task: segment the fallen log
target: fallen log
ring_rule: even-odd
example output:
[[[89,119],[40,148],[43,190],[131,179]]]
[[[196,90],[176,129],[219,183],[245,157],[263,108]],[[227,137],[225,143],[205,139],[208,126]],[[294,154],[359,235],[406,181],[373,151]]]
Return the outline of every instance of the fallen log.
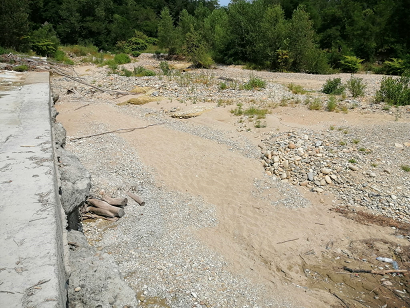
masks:
[[[105,195],[102,196],[103,201],[104,201],[113,206],[121,207],[123,206],[127,206],[128,199],[126,198],[112,198]]]
[[[104,216],[109,217],[120,217],[124,216],[125,212],[122,208],[113,206],[104,201],[96,199],[88,199],[87,201],[93,206],[86,208],[88,209],[96,214],[98,214],[103,213],[100,215]],[[100,210],[102,211],[95,211],[95,209]]]
[[[145,202],[137,195],[131,192],[128,192],[127,195],[137,202],[140,206],[144,206],[145,204]]]

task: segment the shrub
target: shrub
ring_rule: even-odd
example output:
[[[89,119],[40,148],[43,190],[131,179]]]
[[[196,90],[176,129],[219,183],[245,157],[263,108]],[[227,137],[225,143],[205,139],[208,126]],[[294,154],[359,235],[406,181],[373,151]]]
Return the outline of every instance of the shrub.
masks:
[[[138,77],[149,76],[154,76],[157,74],[154,71],[143,68],[145,67],[139,66],[138,67],[134,67],[134,71],[133,74]]]
[[[220,90],[224,90],[227,89],[227,84],[223,82],[219,83],[219,88]]]
[[[128,77],[131,77],[133,74],[133,72],[124,68],[122,68],[121,73],[121,75]]]
[[[409,87],[410,77],[403,76],[399,78],[387,77],[383,77],[380,88],[376,93],[375,100],[377,102],[385,102],[391,105],[410,105],[410,91]]]
[[[328,103],[327,104],[327,109],[329,112],[333,112],[336,109],[337,105],[336,98],[333,96],[332,95],[329,99]],[[332,127],[331,128],[332,130]],[[334,127],[333,128],[334,130]]]
[[[266,86],[266,82],[263,80],[253,76],[251,76],[248,82],[243,85],[243,88],[246,90],[258,89],[265,88]]]
[[[258,119],[260,119],[265,118],[268,111],[267,109],[259,109],[255,107],[251,107],[247,109],[242,113],[250,117],[255,117]]]
[[[363,78],[358,78],[351,76],[351,77],[347,82],[347,87],[353,97],[363,96],[364,95],[364,91],[366,87],[366,86],[363,82]]]
[[[29,67],[26,65],[21,65],[14,67],[13,70],[19,72],[23,72],[29,70]]]
[[[130,54],[132,55],[130,56],[137,57],[141,55],[141,52],[137,51],[132,51]]]
[[[161,61],[163,62],[160,62],[160,68],[162,71],[164,75],[169,76],[171,74],[171,70],[168,64],[169,63],[165,61]]]
[[[343,93],[345,89],[344,84],[343,86],[340,78],[335,78],[333,79],[328,79],[324,85],[322,89],[322,92],[326,94],[328,94],[339,95]]]
[[[306,92],[302,86],[293,84],[294,83],[290,83],[288,86],[288,89],[294,94],[305,94]]]
[[[344,59],[341,60],[340,63],[341,68],[344,72],[355,73],[359,70],[361,66],[361,61],[362,63],[363,59],[360,59],[354,56],[344,56]]]
[[[130,57],[126,54],[122,53],[120,54],[116,54],[114,57],[114,61],[118,64],[123,64],[130,63],[131,61]]]
[[[386,73],[392,75],[402,75],[404,72],[406,67],[405,66],[404,60],[395,58],[392,58],[391,61],[385,61],[384,64]]]
[[[315,99],[314,100],[309,102],[308,107],[309,110],[320,110],[322,108],[322,104],[320,100],[317,98]]]

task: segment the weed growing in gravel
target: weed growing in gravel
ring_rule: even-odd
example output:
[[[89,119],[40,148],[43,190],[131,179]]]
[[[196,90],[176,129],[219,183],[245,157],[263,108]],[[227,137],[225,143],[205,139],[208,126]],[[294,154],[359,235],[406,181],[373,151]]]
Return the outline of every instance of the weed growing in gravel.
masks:
[[[219,82],[219,88],[220,90],[224,90],[227,89],[227,86],[225,82],[221,82],[220,84]]]
[[[243,105],[242,103],[238,103],[237,105],[238,107],[234,109],[231,110],[231,113],[236,116],[240,116],[243,115],[243,108],[242,110]]]
[[[138,77],[149,76],[154,76],[157,74],[154,71],[146,69],[145,68],[141,66],[136,66],[138,67],[134,67],[134,73],[133,71],[134,76]]]
[[[360,152],[366,152],[367,151],[366,148],[364,148],[362,147],[358,149]]]
[[[131,77],[133,74],[133,72],[124,68],[122,68],[121,71],[121,75],[128,77]]]
[[[370,165],[375,168],[378,166],[377,164],[373,163]]]
[[[353,138],[352,143],[357,144],[361,141],[358,139],[354,139]]]
[[[163,62],[160,62],[160,68],[162,71],[164,75],[169,76],[172,72],[168,64],[169,63],[165,61],[161,61]]]
[[[288,85],[288,89],[294,94],[305,94],[307,92],[302,86],[293,84],[294,83],[291,83]]]
[[[249,90],[265,88],[266,86],[266,81],[263,80],[254,76],[251,76],[248,82],[243,85],[243,87],[245,90]]]
[[[328,101],[327,106],[327,110],[330,112],[336,111],[335,110],[337,106],[336,98],[335,96],[331,96]]]
[[[332,130],[336,129],[335,128],[335,126],[331,125],[329,129]]]
[[[27,65],[18,65],[20,66],[15,66],[13,69],[14,71],[21,72],[27,71],[29,68]]]
[[[322,104],[319,98],[315,98],[314,100],[309,102],[308,107],[309,110],[320,110],[322,108]]]
[[[391,107],[388,105],[384,105],[386,106],[383,106],[382,110],[387,111],[389,111]]]
[[[265,128],[267,126],[266,122],[262,122],[262,124],[260,120],[256,120],[258,121],[255,121],[255,123],[254,127],[257,128]]]
[[[288,104],[289,98],[282,98],[280,104],[278,104],[282,107],[284,107],[288,106]]]
[[[403,165],[402,164],[401,169],[406,172],[410,172],[410,165]]]
[[[349,159],[348,162],[350,163],[355,164],[358,162],[354,159]]]
[[[131,61],[130,57],[126,54],[122,53],[123,54],[116,54],[114,57],[114,61],[118,64],[123,64],[130,63]]]
[[[357,78],[352,75],[350,79],[348,80],[346,85],[347,85],[348,90],[349,90],[353,97],[357,97],[362,96],[364,95],[364,91],[366,87],[366,86],[363,82],[363,78]]]
[[[322,92],[326,94],[328,94],[339,95],[343,93],[345,89],[345,87],[342,83],[340,78],[335,78],[333,79],[328,79],[324,85],[322,89]]]
[[[234,102],[230,99],[219,99],[217,102],[217,107],[221,107],[222,106],[224,107],[228,105],[232,105],[233,103]]]
[[[340,140],[339,145],[344,146],[346,145],[346,142],[345,141],[341,141]]]
[[[266,118],[266,114],[270,112],[266,109],[259,109],[255,107],[251,107],[247,109],[243,112],[243,114],[248,116],[252,118],[252,117],[256,117],[257,119],[261,119]]]
[[[341,106],[340,110],[344,113],[347,114],[348,113],[348,109],[347,106],[343,105],[345,106]]]

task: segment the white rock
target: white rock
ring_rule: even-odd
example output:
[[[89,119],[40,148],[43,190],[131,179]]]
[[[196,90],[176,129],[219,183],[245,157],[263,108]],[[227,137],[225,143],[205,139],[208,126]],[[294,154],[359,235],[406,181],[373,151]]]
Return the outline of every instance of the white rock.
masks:
[[[323,168],[322,167],[321,172],[326,175],[330,174],[332,170],[328,168]]]

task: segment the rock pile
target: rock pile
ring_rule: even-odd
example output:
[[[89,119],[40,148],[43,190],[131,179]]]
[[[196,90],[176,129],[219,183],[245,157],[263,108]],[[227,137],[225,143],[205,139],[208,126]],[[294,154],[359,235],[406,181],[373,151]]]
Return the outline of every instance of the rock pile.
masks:
[[[410,195],[408,189],[404,189],[408,180],[406,176],[401,177],[394,173],[400,172],[400,166],[394,169],[384,166],[379,166],[380,161],[377,157],[377,150],[358,146],[359,140],[354,140],[349,144],[339,138],[346,138],[343,132],[314,133],[305,131],[306,132],[292,132],[272,134],[259,145],[261,152],[261,162],[265,168],[266,174],[284,182],[288,182],[294,185],[303,186],[316,193],[322,193],[327,190],[336,193],[345,204],[351,206],[364,206],[375,212],[404,221],[409,221],[410,215]],[[407,152],[410,148],[404,142],[402,150]],[[387,166],[391,163],[384,162]]]

